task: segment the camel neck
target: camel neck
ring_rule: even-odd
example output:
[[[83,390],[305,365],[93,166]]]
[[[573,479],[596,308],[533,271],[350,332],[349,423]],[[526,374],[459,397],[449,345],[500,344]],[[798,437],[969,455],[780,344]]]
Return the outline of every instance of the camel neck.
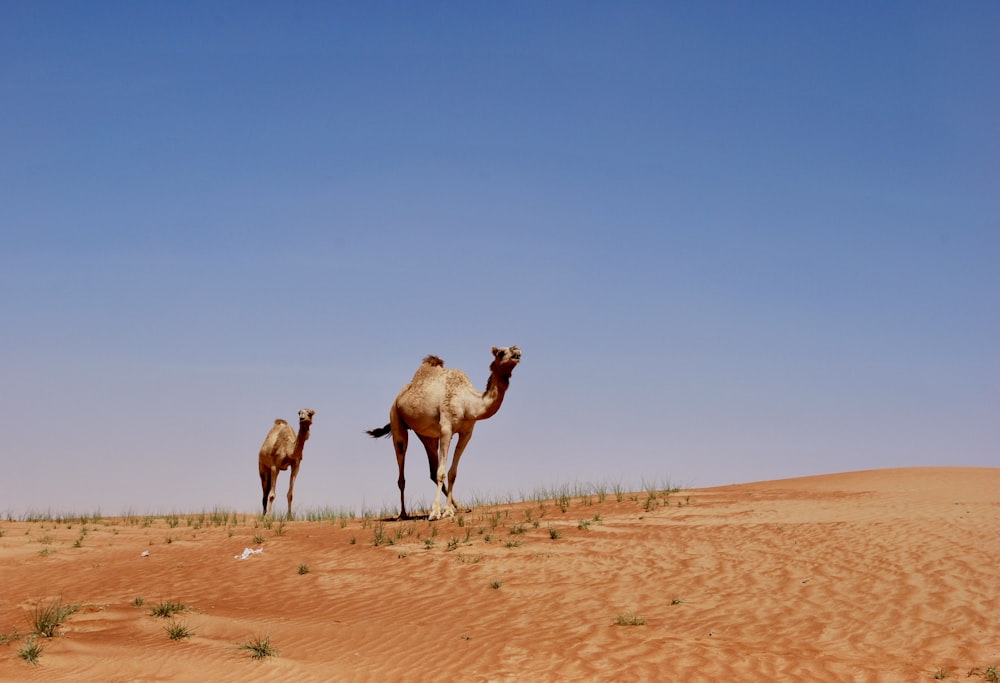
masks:
[[[302,450],[305,442],[309,438],[310,432],[310,424],[300,422],[299,430],[296,438],[295,451],[301,455]]]
[[[502,403],[505,393],[509,386],[510,375],[493,370],[488,380],[486,388],[483,394],[485,410],[484,415],[478,419],[485,419],[494,415],[499,409]]]

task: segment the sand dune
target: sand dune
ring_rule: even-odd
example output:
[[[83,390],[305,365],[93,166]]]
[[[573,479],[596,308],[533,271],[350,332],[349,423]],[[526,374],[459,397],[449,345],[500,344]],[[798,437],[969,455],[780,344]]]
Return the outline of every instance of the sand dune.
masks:
[[[1000,468],[921,468],[860,472],[676,492],[572,499],[564,512],[554,500],[475,509],[457,521],[295,521],[265,529],[252,514],[220,527],[198,517],[141,519],[0,522],[0,681],[933,681],[936,673],[957,680],[988,680],[990,666],[1000,667]],[[35,666],[21,659],[34,608],[58,600],[78,606],[45,646]],[[278,655],[254,660],[238,646],[266,635]],[[151,615],[152,608],[168,600],[188,607],[170,619]],[[164,628],[173,621],[191,628],[193,636],[172,641]],[[245,560],[233,559],[247,547],[265,549]]]

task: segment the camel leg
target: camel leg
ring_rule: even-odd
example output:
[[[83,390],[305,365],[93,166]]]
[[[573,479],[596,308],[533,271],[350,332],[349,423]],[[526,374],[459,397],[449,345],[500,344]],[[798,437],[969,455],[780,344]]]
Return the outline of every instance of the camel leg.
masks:
[[[404,519],[408,518],[405,508],[405,479],[404,472],[405,458],[408,441],[408,430],[405,428],[398,428],[394,418],[392,427],[394,447],[396,454],[398,469],[398,478],[397,483],[400,494],[400,511],[398,519]]]
[[[443,429],[439,440],[437,476],[436,474],[437,489],[432,509],[429,515],[429,520],[435,520],[454,515],[454,509],[446,507],[442,510],[440,503],[443,489],[444,489],[448,454],[452,437],[452,433],[449,430]]]
[[[270,476],[271,471],[269,467],[261,465],[259,468],[259,473],[263,492],[262,505],[263,514],[266,514],[267,510],[267,501],[269,493],[271,487]]]
[[[431,481],[436,484],[437,480],[438,458],[438,451],[439,443],[437,438],[424,436],[417,434],[424,447],[428,458],[430,477]]]
[[[300,467],[300,462],[295,462],[291,465],[289,485],[287,496],[288,508],[287,518],[291,520],[292,512],[292,504],[294,484]]]
[[[431,437],[426,437],[418,435],[425,448],[427,454],[431,481],[437,484],[437,474],[439,458],[438,455],[438,439]],[[442,488],[442,494],[449,496],[450,486],[446,485]]]
[[[272,512],[273,505],[276,495],[276,487],[278,475],[278,469],[275,465],[270,468],[270,484],[265,509],[265,516],[270,515]]]
[[[460,458],[471,438],[472,434],[471,428],[466,432],[460,433],[452,459],[451,467],[448,473],[448,490],[447,507],[454,512],[458,509],[458,503],[454,500],[453,493]]]

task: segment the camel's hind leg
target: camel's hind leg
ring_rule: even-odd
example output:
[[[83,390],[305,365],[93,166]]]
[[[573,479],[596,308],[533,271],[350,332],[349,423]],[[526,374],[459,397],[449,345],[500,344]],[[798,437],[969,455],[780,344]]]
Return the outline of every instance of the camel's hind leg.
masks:
[[[439,456],[438,454],[439,442],[437,438],[418,435],[424,447],[427,454],[431,481],[437,484]],[[442,489],[442,494],[449,495],[450,489],[450,485],[446,484]],[[452,500],[457,509],[458,503]]]
[[[267,514],[268,498],[271,488],[271,482],[270,478],[271,472],[270,468],[260,464],[259,472],[263,493],[262,508],[263,514]]]
[[[265,508],[264,515],[266,516],[272,513],[273,504],[276,497],[276,490],[278,474],[278,468],[274,466],[269,468],[269,487],[265,494]]]
[[[436,476],[437,489],[431,512],[429,514],[429,520],[434,520],[443,518],[449,516],[454,516],[455,510],[448,507],[446,498],[446,505],[444,509],[440,506],[442,493],[445,488],[445,481],[447,458],[453,433],[443,428],[439,440],[437,469]]]
[[[406,519],[408,516],[405,509],[405,476],[404,472],[405,458],[408,441],[408,429],[397,421],[394,413],[391,417],[393,443],[397,461],[398,469],[398,478],[397,483],[400,494],[400,508],[399,519]]]

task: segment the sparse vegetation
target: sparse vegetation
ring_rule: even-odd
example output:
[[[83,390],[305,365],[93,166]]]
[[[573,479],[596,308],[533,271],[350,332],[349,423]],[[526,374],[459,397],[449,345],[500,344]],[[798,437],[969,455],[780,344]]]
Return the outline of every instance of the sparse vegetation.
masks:
[[[171,640],[178,640],[191,637],[194,632],[188,625],[175,621],[171,621],[173,622],[163,627]]]
[[[278,652],[276,648],[271,644],[269,636],[262,636],[258,635],[252,637],[247,641],[239,645],[239,649],[248,652],[251,659],[255,659],[259,660],[264,658],[277,656]]]
[[[974,668],[968,671],[967,678],[977,676],[990,683],[997,683],[1000,679],[1000,674],[998,674],[998,666],[993,665],[983,668]]]
[[[162,601],[150,610],[151,617],[152,616],[168,618],[179,612],[187,611],[189,607],[182,603],[170,601]]]
[[[18,656],[29,664],[37,665],[39,658],[45,647],[34,637],[29,637],[18,650]]]
[[[616,625],[627,626],[636,626],[645,625],[646,619],[639,615],[632,612],[627,612],[617,616],[615,622]]]
[[[385,532],[385,523],[381,520],[380,520],[373,525],[373,537],[372,544],[377,547],[383,545],[392,545],[393,543],[392,538]]]
[[[304,575],[309,573],[310,569],[307,564],[301,562],[298,566],[298,575]]]
[[[132,603],[134,607],[141,607],[144,603],[144,598],[141,596],[136,596],[133,601],[133,603]]]
[[[501,588],[502,584],[502,582],[498,580],[495,580],[491,582],[490,587],[495,590]]]
[[[70,605],[63,604],[60,598],[47,605],[36,604],[32,614],[32,631],[35,635],[47,638],[53,637],[57,629],[65,619],[79,609],[79,605],[74,604]]]

